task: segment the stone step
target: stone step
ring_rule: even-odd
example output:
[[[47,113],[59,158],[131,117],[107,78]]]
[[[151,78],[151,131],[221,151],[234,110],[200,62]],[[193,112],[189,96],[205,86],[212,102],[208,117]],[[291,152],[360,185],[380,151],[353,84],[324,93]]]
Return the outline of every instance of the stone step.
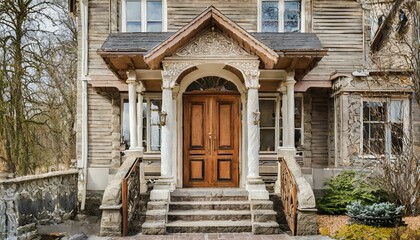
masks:
[[[171,202],[190,201],[246,201],[248,200],[248,196],[171,196]]]
[[[253,233],[256,234],[262,234],[266,235],[273,234],[277,234],[281,233],[281,231],[277,222],[273,221],[269,221],[267,222],[254,222],[253,225]]]
[[[253,215],[253,221],[256,222],[266,222],[273,221],[275,222],[277,217],[277,213],[273,210],[267,210],[263,209],[265,210],[254,210],[252,211]]]
[[[273,202],[268,200],[266,201],[252,201],[251,204],[251,209],[254,210],[273,210]]]
[[[165,221],[166,219],[166,209],[153,209],[155,210],[150,210],[146,211],[146,221],[152,222],[161,221]]]
[[[230,197],[235,196],[248,196],[248,191],[244,189],[226,188],[192,188],[190,189],[178,189],[174,190],[171,194],[171,198],[173,196],[178,196],[201,197],[222,196]]]
[[[250,205],[249,201],[193,201],[184,201],[182,202],[170,202],[169,205],[169,210],[223,210],[250,210]]]
[[[149,201],[147,205],[147,210],[153,210],[162,209],[166,209],[166,204],[168,204],[164,201]]]
[[[247,210],[236,211],[230,210],[175,210],[168,213],[168,221],[199,221],[203,220],[207,221],[211,220],[213,221],[228,220],[236,221],[243,220],[251,220],[251,211]]]
[[[142,226],[142,234],[145,235],[162,235],[166,233],[165,230],[165,221],[155,221],[157,222],[146,221]]]
[[[243,221],[193,221],[195,222],[187,221],[177,221],[171,222],[166,224],[166,228],[167,232],[174,233],[194,233],[198,232],[205,233],[223,233],[234,232],[238,233],[243,232],[252,232],[252,224],[250,220],[245,220]]]

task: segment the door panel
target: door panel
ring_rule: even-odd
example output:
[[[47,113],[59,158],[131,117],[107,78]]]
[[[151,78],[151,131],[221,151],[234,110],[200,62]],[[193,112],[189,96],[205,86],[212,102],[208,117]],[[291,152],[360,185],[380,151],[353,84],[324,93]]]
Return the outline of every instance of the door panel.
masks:
[[[239,162],[238,158],[239,152],[239,97],[234,95],[184,95],[184,187],[237,187],[239,182]]]

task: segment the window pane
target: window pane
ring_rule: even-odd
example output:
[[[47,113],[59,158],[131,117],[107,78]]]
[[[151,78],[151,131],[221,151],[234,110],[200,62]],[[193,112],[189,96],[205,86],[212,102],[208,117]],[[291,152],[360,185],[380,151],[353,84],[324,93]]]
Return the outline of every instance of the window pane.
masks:
[[[275,100],[261,100],[259,101],[260,107],[260,114],[261,112],[260,119],[260,126],[263,127],[275,127]]]
[[[393,123],[391,126],[391,143],[392,141],[391,149],[391,153],[394,154],[401,154],[403,147],[403,124],[401,123]]]
[[[284,21],[284,32],[299,32],[300,30],[300,1],[287,1],[285,2]]]
[[[373,139],[384,139],[385,133],[385,131],[384,124],[380,123],[371,123],[370,126],[370,138]]]
[[[162,21],[162,5],[161,1],[148,1],[147,4],[147,20],[150,21]]]
[[[130,146],[130,137],[129,118],[129,105],[128,101],[124,101],[123,108],[123,118],[122,129],[123,127],[122,140],[125,145],[127,150]]]
[[[129,32],[141,32],[141,22],[127,22],[127,24],[126,31]]]
[[[139,0],[127,0],[126,3],[126,20],[128,21],[133,20],[140,21],[141,19],[141,1]]]
[[[142,117],[143,116],[142,122],[143,126],[143,141],[142,145],[145,150],[147,151],[147,102],[145,99],[143,102],[143,107],[142,109],[143,113]]]
[[[147,32],[161,32],[162,30],[162,23],[160,22],[148,22],[147,25]]]
[[[302,118],[302,103],[301,98],[295,98],[295,128],[301,128]]]
[[[273,21],[267,22],[269,21],[263,21],[262,24],[262,32],[276,32],[280,31],[278,29],[278,21]]]
[[[263,1],[262,4],[262,14],[261,12],[262,20],[262,31],[265,32],[278,32],[278,25],[279,15],[278,2],[276,1]]]
[[[260,132],[260,151],[273,151],[275,150],[274,146],[275,142],[275,130],[273,129],[261,129]]]
[[[300,129],[295,129],[295,147],[298,148],[296,147],[301,146],[301,138],[302,134]]]
[[[151,99],[150,104],[150,150],[153,151],[160,151],[161,135],[161,127],[159,121],[159,113],[161,110],[162,102],[161,100]]]
[[[403,107],[402,100],[392,100],[391,103],[391,117],[390,121],[393,122],[402,122],[403,120]]]

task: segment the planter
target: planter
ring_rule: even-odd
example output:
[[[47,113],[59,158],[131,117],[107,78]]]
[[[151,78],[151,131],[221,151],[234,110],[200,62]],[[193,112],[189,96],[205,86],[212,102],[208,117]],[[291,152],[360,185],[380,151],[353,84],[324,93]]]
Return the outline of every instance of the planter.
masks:
[[[364,217],[358,216],[350,216],[353,222],[370,226],[383,227],[393,227],[397,226],[404,225],[404,223],[402,219],[402,215],[398,215],[400,216],[386,217],[374,217],[362,216]]]

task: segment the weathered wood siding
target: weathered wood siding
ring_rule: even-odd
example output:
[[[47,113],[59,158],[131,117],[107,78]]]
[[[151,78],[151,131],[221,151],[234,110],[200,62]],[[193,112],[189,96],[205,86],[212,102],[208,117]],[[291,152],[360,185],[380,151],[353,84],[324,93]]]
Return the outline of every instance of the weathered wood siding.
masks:
[[[352,72],[356,69],[362,69],[363,43],[363,27],[362,22],[363,18],[362,7],[357,1],[351,0],[313,0],[312,25],[312,30],[320,39],[324,47],[329,50],[328,56],[324,57],[320,64],[314,71],[316,73],[328,73],[336,70],[339,72]]]
[[[312,130],[311,154],[312,160],[312,167],[321,167],[328,166],[328,140],[329,136],[328,132],[329,112],[329,103],[330,105],[329,90],[327,89],[311,89],[312,101],[312,112],[311,116]]]
[[[88,102],[89,106],[88,115],[88,126],[89,130],[88,139],[88,160],[89,166],[100,166],[109,167],[111,166],[112,152],[112,106],[110,99],[104,96],[98,94],[91,88],[89,88],[89,97]]]
[[[188,1],[182,0],[167,0],[168,22],[168,31],[171,32],[178,30],[189,22],[209,6],[212,5],[247,31],[253,32],[257,31],[257,0],[220,0],[216,1],[206,0],[192,0]]]

